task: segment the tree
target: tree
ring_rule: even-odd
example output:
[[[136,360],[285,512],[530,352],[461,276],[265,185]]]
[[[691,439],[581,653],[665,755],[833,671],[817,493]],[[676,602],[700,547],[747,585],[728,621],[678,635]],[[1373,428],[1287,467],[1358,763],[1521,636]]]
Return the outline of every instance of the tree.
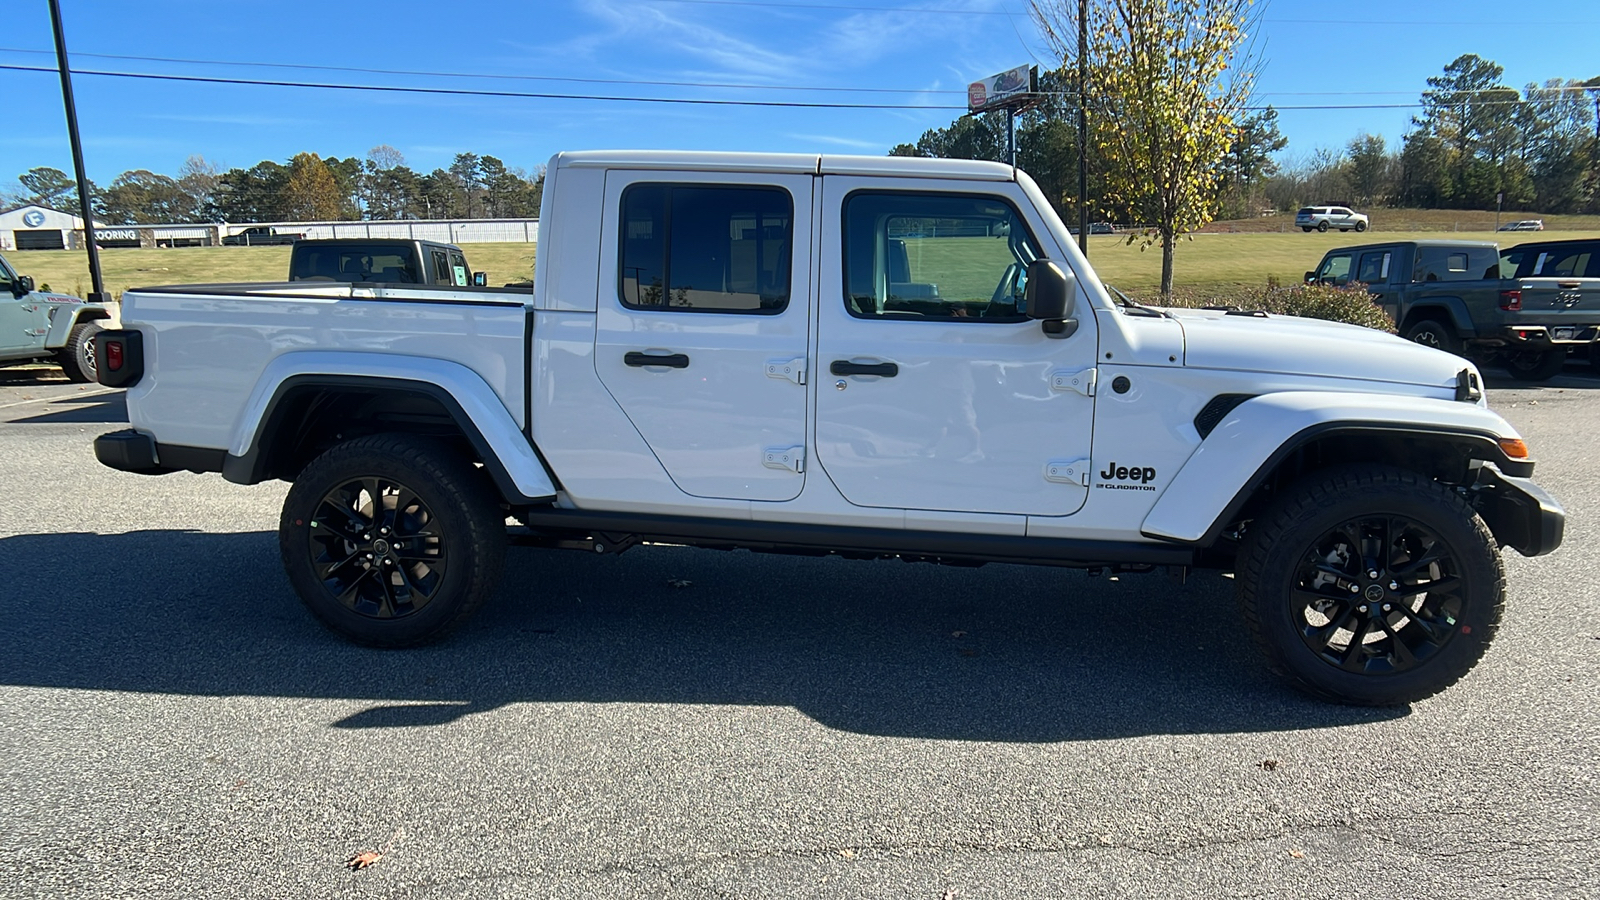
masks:
[[[287,176],[282,191],[282,209],[287,219],[307,221],[323,221],[341,219],[345,212],[345,197],[333,172],[324,160],[314,153],[300,153],[291,158]]]
[[[79,204],[76,180],[57,169],[48,167],[36,167],[17,177],[26,193],[22,198],[25,203],[75,212]]]
[[[133,170],[120,174],[101,195],[101,214],[109,224],[148,224],[187,221],[186,216],[190,211],[191,199],[174,178],[144,170]]]
[[[1086,96],[1096,167],[1104,172],[1109,198],[1125,204],[1152,228],[1129,238],[1147,248],[1159,241],[1162,251],[1162,294],[1171,295],[1176,237],[1204,225],[1212,217],[1227,154],[1242,120],[1257,63],[1245,47],[1253,17],[1251,0],[1093,0],[1088,7],[1088,83]],[[1031,0],[1034,17],[1069,70],[1077,61],[1078,4],[1072,0]]]
[[[289,169],[273,161],[263,161],[248,169],[232,169],[220,176],[215,202],[222,221],[241,222],[259,222],[282,221],[290,218],[284,211],[282,194],[289,175]]]
[[[1273,155],[1287,147],[1288,139],[1282,135],[1277,126],[1278,111],[1270,106],[1264,110],[1243,119],[1237,129],[1225,160],[1225,185],[1222,208],[1230,211],[1233,217],[1253,216],[1260,205],[1258,199],[1263,182],[1279,171]]]
[[[177,184],[188,199],[182,216],[174,221],[198,222],[212,221],[216,216],[217,195],[220,188],[220,169],[200,155],[190,155],[180,169]]]
[[[1389,192],[1390,157],[1387,152],[1384,138],[1378,135],[1366,134],[1351,140],[1347,148],[1350,186],[1354,194],[1353,201],[1363,205],[1372,205],[1386,200]]]

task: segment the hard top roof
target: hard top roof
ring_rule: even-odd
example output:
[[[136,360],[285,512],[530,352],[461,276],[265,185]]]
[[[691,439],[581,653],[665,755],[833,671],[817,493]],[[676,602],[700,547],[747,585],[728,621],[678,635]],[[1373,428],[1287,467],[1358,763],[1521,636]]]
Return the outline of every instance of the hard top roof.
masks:
[[[551,168],[602,168],[687,171],[811,174],[836,174],[917,177],[955,177],[993,181],[1015,181],[1015,172],[1012,167],[989,161],[903,157],[852,156],[848,155],[688,151],[595,150],[558,153],[551,161]]]

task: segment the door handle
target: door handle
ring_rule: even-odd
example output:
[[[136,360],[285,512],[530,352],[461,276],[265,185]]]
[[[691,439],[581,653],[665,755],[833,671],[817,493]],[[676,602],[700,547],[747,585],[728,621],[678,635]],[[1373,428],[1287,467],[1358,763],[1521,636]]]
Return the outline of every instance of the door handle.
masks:
[[[1584,284],[1580,281],[1557,281],[1557,288],[1568,289],[1577,289],[1582,287]]]
[[[679,353],[663,355],[655,355],[637,351],[630,351],[625,354],[624,359],[625,364],[631,367],[641,367],[658,366],[682,369],[689,366],[689,357],[685,354]]]
[[[898,373],[898,365],[892,362],[872,363],[858,363],[845,360],[835,360],[830,365],[830,373],[837,376],[854,375],[868,375],[884,377],[895,377]]]

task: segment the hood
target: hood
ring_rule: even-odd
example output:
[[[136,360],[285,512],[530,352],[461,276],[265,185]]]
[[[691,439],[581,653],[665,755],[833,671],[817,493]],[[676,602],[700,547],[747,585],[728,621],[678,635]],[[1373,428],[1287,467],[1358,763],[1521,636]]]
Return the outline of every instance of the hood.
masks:
[[[1459,371],[1472,365],[1460,357],[1361,326],[1281,315],[1228,315],[1214,310],[1168,309],[1184,330],[1185,364],[1190,367],[1382,381],[1432,387],[1453,386]]]

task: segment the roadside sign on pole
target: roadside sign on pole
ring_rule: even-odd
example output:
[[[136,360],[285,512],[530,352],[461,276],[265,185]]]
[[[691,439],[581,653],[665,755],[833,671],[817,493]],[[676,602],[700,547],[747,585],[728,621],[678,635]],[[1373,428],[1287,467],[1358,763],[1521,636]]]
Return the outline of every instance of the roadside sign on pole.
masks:
[[[969,97],[969,113],[979,113],[1003,108],[1022,109],[1037,103],[1037,67],[1024,65],[997,74],[970,84],[968,89]]]

